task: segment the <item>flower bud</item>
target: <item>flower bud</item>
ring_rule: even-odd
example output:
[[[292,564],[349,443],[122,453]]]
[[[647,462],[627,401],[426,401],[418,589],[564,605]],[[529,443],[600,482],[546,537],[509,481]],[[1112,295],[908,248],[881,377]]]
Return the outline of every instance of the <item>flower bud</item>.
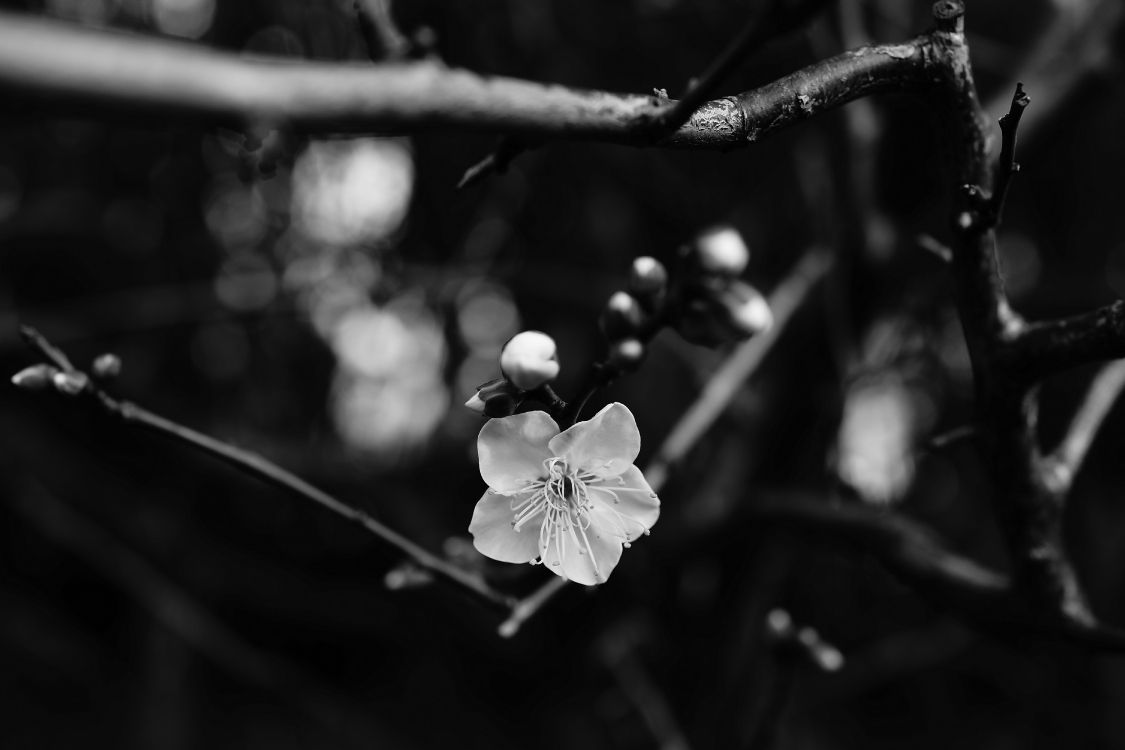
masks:
[[[728,310],[733,327],[747,337],[766,331],[772,326],[773,316],[766,300],[759,292],[749,285],[735,280],[720,296]]]
[[[38,364],[26,368],[15,374],[11,379],[12,384],[20,388],[31,391],[43,391],[53,384],[53,377],[58,371],[53,366],[46,364]]]
[[[752,287],[738,280],[720,280],[715,283],[694,287],[695,295],[684,304],[674,326],[686,340],[700,345],[714,346],[734,340],[744,339],[767,330],[772,324],[772,314],[765,299]]]
[[[719,226],[706,231],[699,235],[694,242],[691,249],[693,257],[703,271],[721,276],[734,277],[742,273],[749,261],[749,250],[741,234],[731,226]]]
[[[664,266],[657,259],[647,256],[634,258],[628,280],[628,290],[639,299],[643,300],[659,296],[665,291],[668,279],[668,274]]]
[[[89,379],[84,373],[78,372],[55,372],[51,379],[53,385],[59,392],[69,396],[75,396],[83,392],[89,384]]]
[[[472,410],[490,417],[497,417],[510,416],[518,406],[520,401],[518,389],[505,379],[499,378],[488,382],[478,387],[476,392],[464,405]]]
[[[600,322],[603,332],[610,341],[614,341],[635,336],[640,332],[645,323],[645,316],[640,304],[636,298],[626,292],[618,291],[611,296],[601,317]]]
[[[104,379],[111,379],[116,377],[120,374],[122,367],[121,359],[117,355],[110,353],[103,353],[96,358],[92,365],[92,371],[96,377]]]
[[[560,367],[557,357],[557,348],[553,339],[546,334],[538,331],[524,331],[517,334],[504,345],[500,357],[500,366],[502,374],[520,390],[530,390],[550,382],[557,377]]]
[[[613,343],[610,347],[606,362],[606,367],[617,372],[632,372],[639,368],[647,353],[644,343],[635,338],[627,338]]]

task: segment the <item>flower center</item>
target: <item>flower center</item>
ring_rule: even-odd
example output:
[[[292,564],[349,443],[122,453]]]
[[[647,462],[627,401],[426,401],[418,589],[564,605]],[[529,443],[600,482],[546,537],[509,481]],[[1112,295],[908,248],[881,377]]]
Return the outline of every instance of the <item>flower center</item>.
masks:
[[[540,563],[543,556],[554,551],[552,565],[558,566],[567,554],[588,555],[596,577],[599,581],[603,579],[591,543],[591,539],[607,532],[628,548],[629,542],[626,518],[604,501],[611,500],[613,505],[620,502],[617,492],[627,488],[619,487],[615,489],[605,486],[609,482],[624,485],[621,477],[603,478],[591,472],[571,467],[563,457],[552,457],[543,462],[544,476],[530,483],[513,499],[511,507],[514,513],[513,528],[518,532],[531,523],[539,523],[539,537]],[[592,529],[595,492],[601,492],[605,497],[596,499],[612,512],[599,516],[599,525]]]

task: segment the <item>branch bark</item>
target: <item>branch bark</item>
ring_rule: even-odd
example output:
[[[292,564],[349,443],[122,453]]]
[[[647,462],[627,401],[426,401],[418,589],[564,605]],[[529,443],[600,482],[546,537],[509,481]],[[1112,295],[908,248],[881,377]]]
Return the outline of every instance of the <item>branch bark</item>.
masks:
[[[903,44],[865,47],[820,62],[751,92],[703,103],[679,129],[669,135],[652,126],[653,118],[676,104],[656,97],[574,89],[503,77],[487,77],[429,60],[377,64],[250,58],[181,43],[116,32],[95,31],[24,15],[0,12],[0,89],[56,110],[87,116],[94,110],[184,118],[239,127],[283,126],[311,133],[385,133],[442,129],[570,139],[600,140],[639,146],[726,149],[743,146],[772,132],[862,96],[930,87],[932,37],[924,36]]]

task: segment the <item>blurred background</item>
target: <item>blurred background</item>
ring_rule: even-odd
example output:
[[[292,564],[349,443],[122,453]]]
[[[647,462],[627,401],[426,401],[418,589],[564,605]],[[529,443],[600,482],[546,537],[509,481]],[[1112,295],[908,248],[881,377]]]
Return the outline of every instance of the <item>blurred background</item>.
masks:
[[[557,142],[519,156],[506,174],[457,192],[459,176],[495,146],[494,138],[457,134],[320,139],[207,128],[186,121],[61,115],[9,93],[0,98],[0,544],[0,731],[5,748],[528,748],[933,748],[1120,747],[1125,731],[1125,662],[1064,646],[999,639],[969,630],[903,586],[861,551],[774,529],[739,510],[788,491],[826,497],[842,481],[864,500],[925,520],[965,553],[1000,567],[1004,562],[980,461],[970,440],[932,451],[929,439],[970,421],[972,382],[943,262],[950,184],[938,121],[924,100],[902,95],[857,103],[728,155]],[[6,384],[9,375],[37,360],[16,334],[19,323],[35,325],[83,366],[108,351],[125,362],[113,391],[182,423],[260,453],[465,565],[484,565],[465,540],[473,506],[484,489],[474,458],[480,418],[461,406],[479,384],[496,376],[499,346],[520,328],[547,330],[560,344],[560,393],[571,394],[603,347],[596,318],[638,254],[671,260],[678,245],[715,223],[737,227],[753,251],[747,280],[768,293],[810,247],[828,247],[837,261],[831,276],[802,304],[763,366],[664,487],[662,520],[597,592],[570,587],[511,640],[496,638],[497,615],[445,586],[388,590],[397,559],[361,529],[182,447],[123,426],[52,394],[29,394]],[[1125,215],[1118,178],[1125,170],[1121,8],[1117,0],[973,0],[966,27],[984,105],[995,121],[1021,79],[1033,100],[1021,130],[1021,164],[1000,235],[1005,277],[1015,305],[1031,318],[1082,312],[1125,293]],[[405,33],[428,27],[446,62],[477,71],[614,91],[678,93],[723,48],[754,2],[670,0],[418,0],[394,8]],[[366,59],[350,0],[51,0],[0,3],[5,10],[180,40],[237,53],[326,60]],[[1075,489],[1066,533],[1097,612],[1125,624],[1125,469],[1119,459],[1125,412],[1109,418]],[[753,55],[721,90],[743,91],[854,45],[907,39],[929,26],[929,2],[838,0]],[[644,368],[597,396],[629,404],[642,428],[642,465],[725,356],[661,333]],[[831,674],[779,656],[763,633],[766,613],[781,606],[843,652],[847,664]],[[1061,432],[1093,373],[1081,370],[1043,387],[1042,430],[1047,446]],[[550,576],[540,568],[486,564],[497,587],[525,593]]]

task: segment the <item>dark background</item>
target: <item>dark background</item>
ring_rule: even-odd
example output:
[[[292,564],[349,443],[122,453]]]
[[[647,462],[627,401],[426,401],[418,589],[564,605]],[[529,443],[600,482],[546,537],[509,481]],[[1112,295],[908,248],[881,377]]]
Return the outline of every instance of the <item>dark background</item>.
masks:
[[[777,748],[1121,747],[1125,661],[1069,647],[972,632],[904,587],[861,551],[784,533],[738,513],[757,498],[792,490],[825,495],[843,477],[867,498],[924,520],[978,560],[1004,564],[981,464],[971,442],[929,452],[927,439],[969,421],[971,385],[945,267],[917,237],[945,238],[951,184],[936,118],[925,101],[903,95],[854,104],[729,155],[556,142],[519,157],[507,174],[456,192],[460,174],[495,145],[492,138],[444,133],[393,139],[308,139],[272,131],[258,149],[240,133],[176,121],[66,114],[6,94],[0,104],[0,495],[0,740],[4,747],[291,748],[374,746],[528,748],[735,747],[776,716],[779,665],[762,634],[764,613],[781,605],[843,651],[848,664],[832,675],[798,664],[775,742]],[[511,641],[495,637],[496,614],[441,585],[391,592],[383,581],[398,561],[362,530],[182,447],[120,425],[55,394],[27,394],[5,379],[36,359],[17,337],[17,323],[34,324],[84,366],[107,350],[125,361],[113,391],[183,423],[261,453],[433,549],[480,566],[463,539],[482,485],[472,449],[480,418],[459,405],[495,373],[498,347],[519,328],[544,329],[559,341],[566,395],[602,350],[596,315],[638,254],[671,260],[678,245],[719,222],[741,230],[754,254],[745,278],[768,293],[810,246],[829,246],[839,261],[832,277],[801,309],[758,374],[664,488],[662,520],[597,592],[570,587]],[[1123,37],[1117,0],[975,1],[966,23],[983,102],[994,120],[1021,79],[1032,97],[1000,242],[1013,303],[1029,317],[1075,313],[1118,298],[1125,286]],[[740,27],[748,3],[713,0],[433,2],[400,3],[403,29],[432,28],[445,61],[477,71],[617,91],[683,90]],[[4,6],[86,24],[189,37],[213,48],[334,60],[366,58],[348,1],[60,0]],[[1067,535],[1097,612],[1125,624],[1121,450],[1125,420],[1119,409],[1105,424],[1073,495]],[[860,43],[904,40],[928,27],[929,2],[830,2],[808,27],[760,49],[722,88],[733,94]],[[642,465],[723,357],[662,333],[642,370],[597,397],[628,403],[642,428]],[[1046,445],[1061,432],[1092,373],[1087,370],[1045,385],[1042,420]],[[488,564],[496,586],[523,593],[544,580],[542,569]]]

